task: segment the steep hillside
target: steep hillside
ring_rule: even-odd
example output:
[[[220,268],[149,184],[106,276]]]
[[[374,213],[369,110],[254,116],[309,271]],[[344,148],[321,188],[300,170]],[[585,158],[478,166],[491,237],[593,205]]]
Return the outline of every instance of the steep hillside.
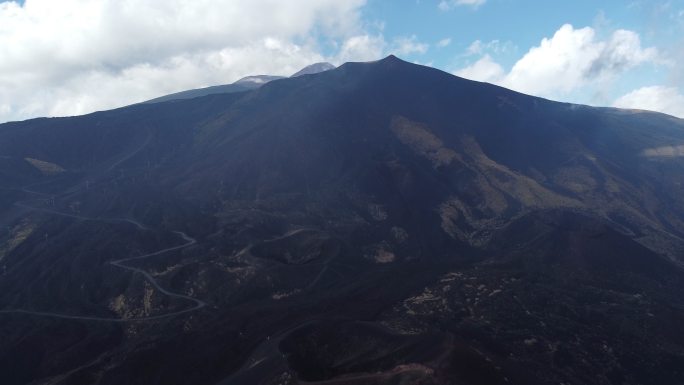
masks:
[[[666,115],[559,103],[464,79],[391,57],[375,62],[345,64],[333,70],[270,82],[253,90],[133,106],[71,118],[38,119],[0,125],[0,225],[7,230],[0,237],[0,339],[0,372],[11,373],[7,383],[255,384],[288,383],[362,384],[420,383],[425,384],[676,384],[684,381],[684,334],[677,329],[684,317],[684,276],[680,266],[684,253],[684,159],[671,149],[684,143],[684,121]]]

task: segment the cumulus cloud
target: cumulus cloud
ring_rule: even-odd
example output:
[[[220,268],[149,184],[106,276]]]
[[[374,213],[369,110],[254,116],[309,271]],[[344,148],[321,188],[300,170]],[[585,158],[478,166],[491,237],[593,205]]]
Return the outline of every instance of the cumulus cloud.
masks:
[[[613,104],[614,107],[634,109],[640,109],[649,110],[666,113],[677,117],[684,118],[684,95],[680,93],[676,87],[656,86],[649,86],[640,88],[618,98]]]
[[[473,64],[469,66],[456,71],[454,74],[458,76],[470,79],[492,83],[496,84],[501,82],[505,74],[503,67],[494,61],[491,56],[487,54]]]
[[[619,75],[632,68],[644,63],[658,61],[658,53],[655,48],[642,48],[638,33],[626,30],[617,30],[606,40],[597,39],[594,29],[589,27],[577,29],[566,23],[550,38],[544,38],[539,45],[531,48],[521,59],[516,62],[508,73],[504,73],[501,66],[487,55],[475,63],[465,68],[460,69],[455,72],[476,80],[489,81],[522,92],[540,96],[559,97],[588,84],[606,83],[614,79]],[[471,54],[482,52],[482,42],[477,41],[468,49]]]
[[[447,11],[459,6],[470,6],[476,8],[486,3],[486,0],[441,0],[438,4],[438,8],[443,11]]]
[[[382,35],[376,35],[364,34],[350,37],[344,41],[336,57],[336,62],[341,63],[354,60],[359,61],[368,61],[378,59],[384,51],[387,45]]]
[[[132,0],[26,0],[23,4],[13,1],[0,3],[0,122],[44,115],[71,115],[133,103],[167,93],[195,87],[227,83],[249,74],[290,74],[310,63],[323,60],[339,61],[378,59],[386,45],[381,36],[374,36],[365,31],[360,20],[360,9],[366,0],[301,0],[295,8],[290,3],[274,0],[148,0],[143,2]],[[318,41],[337,42],[337,50],[327,57],[322,54]]]

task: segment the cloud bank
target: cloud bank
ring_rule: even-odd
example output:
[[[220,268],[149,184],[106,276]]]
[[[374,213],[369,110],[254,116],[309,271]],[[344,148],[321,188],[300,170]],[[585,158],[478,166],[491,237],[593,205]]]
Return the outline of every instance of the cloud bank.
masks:
[[[79,114],[101,109],[111,108],[186,89],[230,82],[249,74],[273,74],[288,75],[313,62],[327,60],[334,62],[377,59],[385,47],[384,39],[366,32],[361,23],[360,10],[366,0],[300,0],[296,6],[277,0],[148,0],[143,2],[132,0],[28,0],[22,5],[16,2],[0,2],[0,122],[38,116],[58,116]],[[332,45],[333,55],[323,56],[322,43]],[[405,42],[406,49],[422,49],[412,48],[410,39]]]

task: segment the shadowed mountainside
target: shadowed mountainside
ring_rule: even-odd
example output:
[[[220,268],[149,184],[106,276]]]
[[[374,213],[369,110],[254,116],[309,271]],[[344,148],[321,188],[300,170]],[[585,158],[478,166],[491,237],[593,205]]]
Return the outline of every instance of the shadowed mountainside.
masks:
[[[270,81],[257,89],[133,106],[76,117],[28,120],[0,125],[0,226],[0,312],[0,372],[11,373],[7,384],[65,384],[259,384],[282,383],[363,384],[417,383],[422,384],[676,384],[684,381],[684,334],[678,328],[684,318],[682,259],[684,252],[684,159],[668,149],[684,144],[684,121],[662,114],[558,103],[467,80],[391,57],[376,62],[348,64],[317,74]],[[120,323],[58,319],[45,313],[123,319]],[[186,296],[208,305],[191,312]],[[112,263],[124,259],[137,270],[116,268]],[[184,246],[177,231],[197,240]]]

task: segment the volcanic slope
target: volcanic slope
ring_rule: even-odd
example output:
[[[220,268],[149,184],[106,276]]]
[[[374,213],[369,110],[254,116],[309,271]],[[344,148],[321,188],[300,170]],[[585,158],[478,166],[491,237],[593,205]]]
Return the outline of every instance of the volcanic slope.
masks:
[[[133,106],[76,117],[28,120],[0,125],[0,237],[0,370],[7,384],[259,384],[282,383],[368,384],[420,383],[425,384],[676,384],[684,382],[684,334],[678,328],[684,318],[682,260],[684,253],[684,160],[674,149],[684,143],[684,121],[662,114],[558,103],[467,80],[391,57],[376,62],[349,63],[322,73],[271,81],[255,90]],[[50,313],[114,320],[118,322],[50,317]],[[181,243],[177,234],[184,234],[195,242]],[[193,309],[187,298],[206,305]],[[128,268],[116,268],[122,259]]]

